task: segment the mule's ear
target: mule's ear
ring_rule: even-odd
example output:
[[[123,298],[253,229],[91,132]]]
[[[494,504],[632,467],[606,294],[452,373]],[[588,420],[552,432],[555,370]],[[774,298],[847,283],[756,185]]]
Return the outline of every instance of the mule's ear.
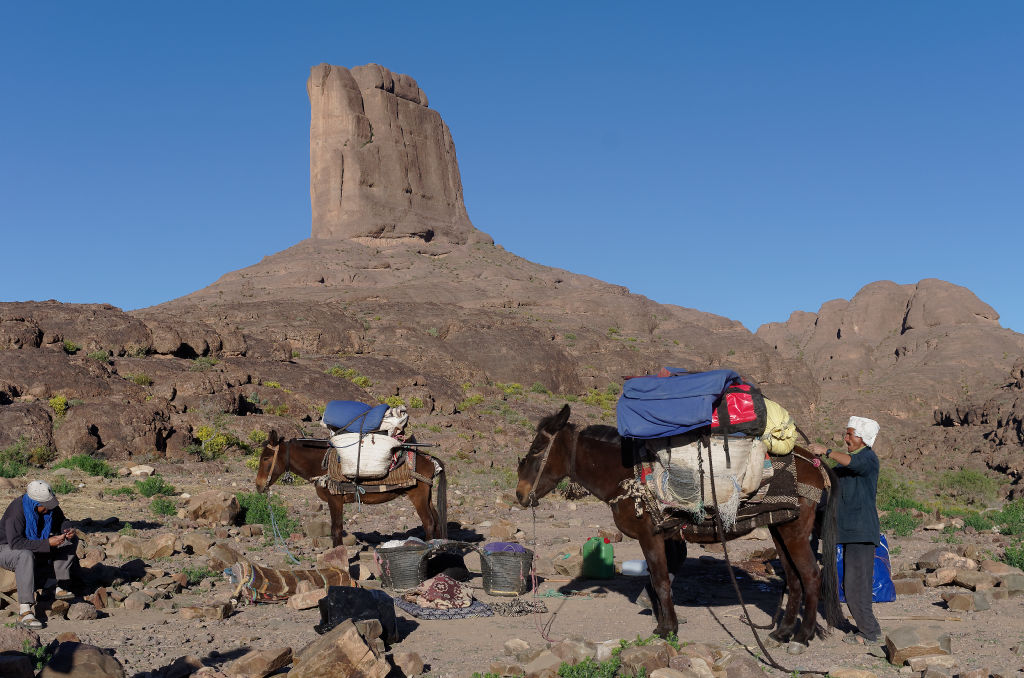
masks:
[[[268,435],[268,441],[267,441],[269,445],[276,445],[279,440],[277,431],[272,429]]]
[[[570,406],[566,403],[560,412],[556,416],[553,422],[554,427],[557,431],[564,427],[567,423],[571,413]]]

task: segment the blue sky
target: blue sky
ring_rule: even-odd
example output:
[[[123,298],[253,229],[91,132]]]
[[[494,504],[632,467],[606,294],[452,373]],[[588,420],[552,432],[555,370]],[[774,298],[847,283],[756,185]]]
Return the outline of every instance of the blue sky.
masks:
[[[506,249],[537,262],[594,276],[654,299],[732,317],[753,329],[886,278],[903,284],[934,276],[968,287],[1001,314],[1003,326],[1024,332],[1019,276],[1024,210],[1024,4],[1014,2],[908,2],[436,3],[318,3],[198,2],[4,3],[0,6],[0,228],[4,271],[0,300],[55,299],[72,302],[107,302],[129,310],[176,298],[309,236],[307,77],[310,66],[324,61],[346,66],[375,62],[414,76],[453,131],[470,218]]]

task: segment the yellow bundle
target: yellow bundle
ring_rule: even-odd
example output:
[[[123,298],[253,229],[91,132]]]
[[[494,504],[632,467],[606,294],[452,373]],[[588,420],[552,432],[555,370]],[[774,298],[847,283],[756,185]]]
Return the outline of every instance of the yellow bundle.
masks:
[[[779,456],[791,453],[797,441],[796,425],[788,411],[777,403],[766,398],[764,399],[767,411],[765,432],[761,438],[770,454]]]

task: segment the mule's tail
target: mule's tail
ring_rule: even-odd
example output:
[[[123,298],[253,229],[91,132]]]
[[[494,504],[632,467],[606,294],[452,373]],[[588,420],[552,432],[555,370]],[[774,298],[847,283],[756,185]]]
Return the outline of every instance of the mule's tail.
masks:
[[[441,539],[448,539],[447,510],[447,481],[446,470],[443,461],[435,457],[434,460],[439,467],[437,479],[436,505],[439,523],[439,531]]]
[[[823,599],[826,619],[831,628],[839,629],[845,627],[845,620],[840,604],[839,597],[837,563],[837,513],[839,498],[839,479],[834,470],[826,463],[822,463],[822,467],[825,471],[831,484],[829,489],[822,529],[823,572],[821,595]]]

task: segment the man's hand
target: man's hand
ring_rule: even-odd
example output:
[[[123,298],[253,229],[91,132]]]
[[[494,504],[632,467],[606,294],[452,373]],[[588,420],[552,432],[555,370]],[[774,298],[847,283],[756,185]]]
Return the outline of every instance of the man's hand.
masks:
[[[819,457],[824,456],[828,449],[826,446],[818,443],[811,443],[808,448],[808,451],[815,455]]]
[[[66,538],[65,534],[61,534],[59,535],[55,535],[48,538],[48,542],[51,547],[57,547],[61,545],[65,542]]]

